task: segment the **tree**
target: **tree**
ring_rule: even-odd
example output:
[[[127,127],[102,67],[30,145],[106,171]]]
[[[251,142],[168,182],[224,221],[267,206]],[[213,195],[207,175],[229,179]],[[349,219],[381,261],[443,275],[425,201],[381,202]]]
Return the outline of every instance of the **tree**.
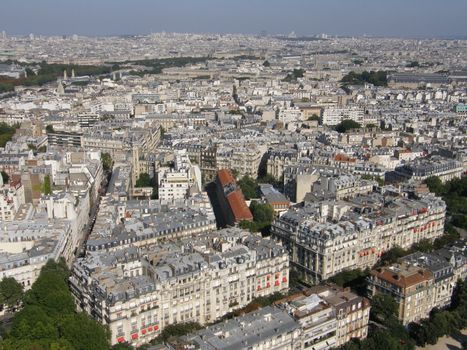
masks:
[[[362,85],[365,83],[370,83],[376,86],[387,86],[387,72],[383,71],[363,71],[362,73],[358,73],[351,71],[346,75],[342,78],[341,82],[345,85]]]
[[[444,186],[442,182],[439,177],[435,176],[431,176],[426,179],[425,182],[431,192],[432,192],[439,196],[443,194],[444,192]]]
[[[4,277],[0,282],[0,302],[6,306],[11,309],[18,305],[22,299],[23,295],[23,288],[21,284],[17,282],[15,278],[9,277]]]
[[[46,133],[52,133],[54,132],[54,128],[53,125],[50,124],[46,126]]]
[[[336,131],[340,133],[344,133],[352,129],[358,129],[362,126],[360,124],[352,120],[348,120],[348,119],[340,122],[335,128]]]
[[[249,199],[258,197],[257,196],[257,187],[258,187],[257,183],[254,179],[247,175],[244,175],[237,183],[240,187],[245,197],[245,199],[249,200]]]
[[[75,313],[64,316],[60,323],[60,335],[71,343],[75,350],[104,349],[108,349],[108,342],[110,338],[110,334],[108,330],[94,320],[89,318],[86,314],[82,313],[74,314]]]
[[[270,67],[270,62],[266,60],[263,62],[263,66],[266,67]]]
[[[409,252],[398,246],[396,246],[383,253],[378,263],[376,264],[379,266],[385,266],[390,265],[396,262],[402,257],[409,254]]]
[[[139,177],[136,182],[135,187],[152,187],[152,182],[149,174],[147,173],[140,173]]]
[[[188,322],[186,323],[178,323],[169,325],[163,329],[161,333],[158,338],[163,341],[165,342],[166,341],[172,337],[180,337],[187,334],[191,333],[200,329],[203,328],[199,323],[195,322]]]
[[[2,179],[4,184],[7,184],[9,181],[9,176],[5,171],[1,171],[1,173]]]
[[[355,269],[351,270],[343,271],[335,275],[328,280],[342,287],[349,287],[355,292],[359,295],[364,296],[366,295],[367,281],[366,279],[369,275],[369,270],[362,271],[361,269]]]
[[[318,122],[320,121],[320,117],[316,114],[311,115],[313,116],[308,117],[308,119],[306,120],[311,121],[318,121]]]
[[[274,211],[273,207],[268,204],[266,204],[260,203],[256,201],[252,201],[250,205],[250,209],[253,215],[254,221],[255,222],[259,224],[261,226],[265,226],[270,225],[274,217]]]
[[[1,121],[0,126],[0,147],[5,147],[6,143],[10,141],[15,133],[17,128],[17,126],[11,126]]]
[[[398,315],[398,306],[394,299],[390,295],[382,294],[376,294],[371,301],[371,314],[372,318],[378,322],[384,323],[392,318],[396,318]]]
[[[42,185],[42,192],[44,195],[48,195],[52,194],[51,183],[50,177],[49,175],[45,175],[44,177],[44,181]]]
[[[113,162],[113,161],[110,154],[106,152],[102,152],[101,155],[101,161],[103,168],[103,170],[107,172],[112,170]]]
[[[24,308],[13,316],[10,332],[6,333],[0,343],[0,349],[9,350],[17,349],[60,350],[93,350],[110,349],[108,329],[95,321],[84,313],[76,313],[74,300],[68,288],[69,271],[63,259],[58,262],[50,260],[43,267],[38,278],[29,291],[25,293],[23,300]]]
[[[412,251],[418,251],[427,253],[433,251],[434,248],[432,242],[428,239],[421,239],[420,241],[414,244],[411,248]]]

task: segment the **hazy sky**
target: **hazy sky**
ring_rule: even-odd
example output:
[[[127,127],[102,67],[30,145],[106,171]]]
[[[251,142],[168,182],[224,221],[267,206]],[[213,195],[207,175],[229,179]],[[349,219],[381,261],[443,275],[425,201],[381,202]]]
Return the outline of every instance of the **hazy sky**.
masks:
[[[0,0],[0,31],[4,30],[11,34],[70,34],[91,35],[142,34],[161,31],[180,32],[258,33],[264,30],[271,34],[295,32],[299,35],[310,35],[320,33],[343,35],[360,35],[364,34],[382,36],[415,37],[428,37],[467,36],[467,0],[271,0],[70,0]]]

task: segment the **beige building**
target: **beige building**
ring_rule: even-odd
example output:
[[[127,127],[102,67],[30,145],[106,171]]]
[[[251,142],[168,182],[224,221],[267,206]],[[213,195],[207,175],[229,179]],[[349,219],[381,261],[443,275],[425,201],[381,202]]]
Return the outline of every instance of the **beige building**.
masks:
[[[285,213],[272,224],[272,236],[283,243],[288,248],[293,268],[302,273],[304,277],[316,281],[325,280],[342,271],[350,269],[371,267],[376,263],[383,252],[397,246],[408,248],[422,239],[433,240],[443,234],[446,206],[442,200],[433,196],[428,196],[418,200],[411,200],[404,198],[394,199],[391,204],[385,206],[383,201],[372,195],[367,195],[344,201],[325,200],[309,204],[302,208],[293,208]]]
[[[396,265],[371,271],[369,283],[369,292],[373,295],[380,293],[391,295],[395,300],[398,305],[398,314],[399,318],[404,325],[429,317],[429,313],[433,307],[433,275],[429,270],[415,266],[407,265],[402,265]]]
[[[398,305],[399,318],[402,322],[405,325],[411,322],[416,322],[429,316],[430,311],[434,308],[444,308],[450,305],[452,296],[458,276],[456,272],[457,266],[453,266],[451,261],[446,259],[443,250],[427,253],[417,252],[402,258],[400,263],[394,264],[388,267],[381,268],[371,271],[368,283],[369,294],[374,295],[380,293],[388,294],[392,296]]]
[[[170,324],[193,321],[203,324],[213,322],[226,314],[244,306],[257,297],[288,290],[288,255],[284,248],[271,241],[251,236],[244,231],[236,229],[229,229],[181,242],[149,247],[146,249],[131,247],[110,253],[102,251],[88,254],[85,258],[77,260],[70,278],[71,288],[79,307],[110,328],[112,344],[127,341],[138,346],[158,336],[163,328]]]
[[[264,153],[261,149],[253,145],[242,147],[238,147],[234,148],[218,146],[216,153],[216,165],[218,170],[223,169],[230,169],[234,171],[237,171],[240,177],[247,175],[255,180],[258,176],[259,166]]]

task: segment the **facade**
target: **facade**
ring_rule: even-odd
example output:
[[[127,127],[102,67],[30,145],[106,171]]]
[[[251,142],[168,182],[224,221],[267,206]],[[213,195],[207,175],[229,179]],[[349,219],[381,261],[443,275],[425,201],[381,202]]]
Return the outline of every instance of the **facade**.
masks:
[[[233,148],[221,147],[217,147],[216,156],[216,161],[217,169],[229,169],[237,171],[240,177],[246,175],[254,179],[256,179],[258,175],[258,171],[263,154],[261,150],[252,145],[249,147],[239,147]]]
[[[363,125],[365,124],[365,114],[363,109],[351,107],[346,108],[326,108],[323,113],[322,118],[322,125],[334,126],[338,125],[341,121],[346,120],[351,120]]]
[[[438,176],[443,183],[450,180],[461,177],[463,173],[463,164],[453,159],[444,158],[439,156],[433,156],[429,158],[420,158],[407,163],[395,169],[396,174],[406,179],[410,179],[416,181],[422,181],[431,176]]]
[[[383,197],[374,193],[370,195],[356,197],[351,200],[343,201],[324,200],[309,204],[302,208],[294,208],[285,213],[272,224],[271,232],[273,237],[283,243],[288,249],[290,254],[292,267],[314,282],[324,280],[342,271],[349,269],[370,267],[374,265],[383,252],[395,246],[406,248],[423,239],[433,240],[443,234],[446,206],[442,200],[433,196],[428,196],[415,201],[404,198],[394,198],[388,206]]]
[[[395,300],[398,305],[399,318],[404,325],[421,320],[428,317],[431,310],[436,306],[433,301],[434,281],[432,272],[427,269],[421,267],[405,264],[397,264],[389,267],[372,270],[368,285],[369,295],[373,295],[380,293],[391,295]]]
[[[186,151],[175,151],[174,168],[163,167],[159,169],[158,178],[158,188],[159,198],[162,200],[169,201],[186,198],[190,195],[190,192],[199,192],[201,189],[201,173],[198,166],[191,164]]]
[[[241,230],[229,229],[176,242],[144,248],[128,247],[110,252],[105,251],[89,252],[85,258],[77,259],[70,280],[71,288],[79,308],[85,311],[110,328],[112,344],[127,341],[135,345],[145,343],[157,336],[164,327],[172,323],[194,321],[203,324],[213,322],[227,313],[246,305],[255,297],[288,290],[288,255],[285,249],[271,241],[252,236]]]
[[[357,176],[351,175],[341,175],[325,174],[326,173],[320,175],[319,179],[313,185],[313,193],[321,193],[319,192],[329,193],[338,200],[356,197],[361,194],[367,194],[372,192],[373,188],[376,184],[374,181],[363,180]]]
[[[333,349],[344,344],[353,338],[364,339],[367,335],[370,306],[368,300],[336,286],[318,286],[287,297],[275,303],[275,306],[269,306],[230,320],[210,326],[198,332],[171,341],[168,348],[188,350],[193,348],[202,350],[219,349],[255,349],[328,350]]]
[[[269,150],[267,157],[267,173],[273,176],[277,181],[283,177],[285,168],[289,165],[296,164],[298,157],[298,152],[293,149],[288,150]]]
[[[174,342],[170,348],[187,350],[195,348],[201,350],[217,349],[220,350],[241,349],[264,350],[296,350],[303,349],[300,325],[288,314],[278,308],[269,306],[223,323],[216,324],[198,332],[187,336]]]

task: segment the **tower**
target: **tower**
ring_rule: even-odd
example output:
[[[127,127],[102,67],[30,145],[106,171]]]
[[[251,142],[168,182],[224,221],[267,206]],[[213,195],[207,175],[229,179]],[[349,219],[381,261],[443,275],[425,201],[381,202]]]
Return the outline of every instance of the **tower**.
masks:
[[[65,68],[63,75],[63,79],[66,80],[68,79],[67,75],[67,71]]]
[[[75,78],[75,74],[74,67],[71,72],[72,76],[70,77]]]

